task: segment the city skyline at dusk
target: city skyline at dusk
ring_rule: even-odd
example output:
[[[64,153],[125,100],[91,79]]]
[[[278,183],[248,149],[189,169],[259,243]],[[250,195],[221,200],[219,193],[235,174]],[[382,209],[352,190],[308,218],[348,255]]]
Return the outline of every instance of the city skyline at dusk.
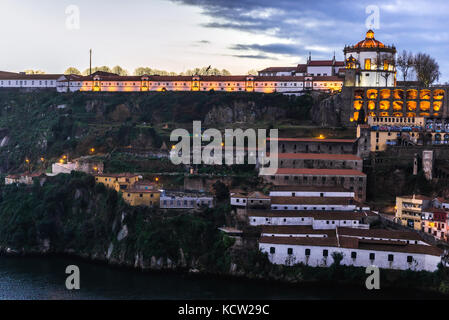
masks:
[[[184,0],[169,1],[157,0],[146,3],[139,1],[129,1],[124,5],[117,1],[90,3],[86,1],[42,1],[38,4],[30,1],[15,2],[4,0],[0,2],[0,21],[2,39],[5,45],[0,55],[2,62],[1,70],[18,72],[29,69],[38,69],[50,73],[61,73],[70,65],[84,71],[89,65],[89,49],[93,48],[93,66],[111,66],[120,65],[131,73],[138,67],[147,67],[180,73],[193,68],[211,65],[215,68],[228,70],[234,74],[244,74],[251,69],[259,70],[269,66],[288,66],[305,62],[310,51],[314,59],[331,59],[335,51],[336,59],[343,59],[343,47],[361,40],[366,31],[367,7],[374,4],[379,10],[379,28],[375,29],[376,37],[386,44],[394,44],[399,51],[426,52],[439,61],[441,74],[440,83],[446,82],[449,66],[443,59],[447,46],[448,33],[441,30],[446,21],[447,4],[443,1],[436,1],[431,8],[419,1],[407,2],[402,1],[388,2],[382,1],[372,4],[366,1],[343,1],[314,3],[310,1],[299,3],[295,1],[266,2],[262,1],[200,1]],[[79,10],[79,28],[70,29],[67,25],[67,20],[78,12],[70,11],[74,7]]]

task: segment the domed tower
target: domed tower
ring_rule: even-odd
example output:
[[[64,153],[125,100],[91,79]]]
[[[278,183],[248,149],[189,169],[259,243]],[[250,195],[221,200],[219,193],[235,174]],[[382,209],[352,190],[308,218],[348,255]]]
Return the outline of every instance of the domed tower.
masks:
[[[353,46],[345,46],[344,50],[346,70],[345,82],[345,86],[366,87],[394,87],[396,82],[396,73],[395,60],[396,48],[393,46],[387,46],[375,39],[373,30],[369,30],[366,34],[366,38]]]

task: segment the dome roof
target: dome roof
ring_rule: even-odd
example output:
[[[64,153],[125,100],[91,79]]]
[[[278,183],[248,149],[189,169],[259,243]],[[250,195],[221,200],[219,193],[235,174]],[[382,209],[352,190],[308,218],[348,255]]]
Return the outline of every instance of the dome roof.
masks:
[[[368,30],[366,34],[366,38],[363,40],[357,43],[354,47],[359,48],[383,48],[386,46],[381,42],[379,41],[374,38],[374,33],[372,30]]]

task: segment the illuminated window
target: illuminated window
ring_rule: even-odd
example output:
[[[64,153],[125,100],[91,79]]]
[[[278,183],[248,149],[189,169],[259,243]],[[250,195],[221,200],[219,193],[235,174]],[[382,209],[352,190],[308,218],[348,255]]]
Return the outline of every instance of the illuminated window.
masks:
[[[365,59],[365,69],[367,70],[371,70],[371,59]]]

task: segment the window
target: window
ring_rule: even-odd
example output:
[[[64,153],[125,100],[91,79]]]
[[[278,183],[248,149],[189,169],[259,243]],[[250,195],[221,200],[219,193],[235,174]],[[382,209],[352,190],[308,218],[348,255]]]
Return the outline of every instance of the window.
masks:
[[[310,256],[310,249],[305,249],[305,254],[306,256]]]
[[[371,68],[371,59],[365,59],[365,68],[366,70],[370,70]]]
[[[328,250],[326,249],[324,250],[323,251],[323,257],[328,257]]]
[[[407,256],[407,262],[410,263],[413,261],[413,257],[411,256]]]
[[[375,258],[375,254],[374,253],[370,253],[369,255],[369,259],[372,260],[376,259]]]
[[[391,262],[394,260],[394,255],[393,254],[389,254],[388,257],[388,261]]]
[[[351,257],[352,259],[356,259],[357,255],[357,252],[351,252]]]
[[[275,247],[270,247],[270,254],[274,254],[275,252]]]
[[[294,254],[293,253],[293,249],[292,248],[288,248],[287,250],[287,254],[290,255]]]

